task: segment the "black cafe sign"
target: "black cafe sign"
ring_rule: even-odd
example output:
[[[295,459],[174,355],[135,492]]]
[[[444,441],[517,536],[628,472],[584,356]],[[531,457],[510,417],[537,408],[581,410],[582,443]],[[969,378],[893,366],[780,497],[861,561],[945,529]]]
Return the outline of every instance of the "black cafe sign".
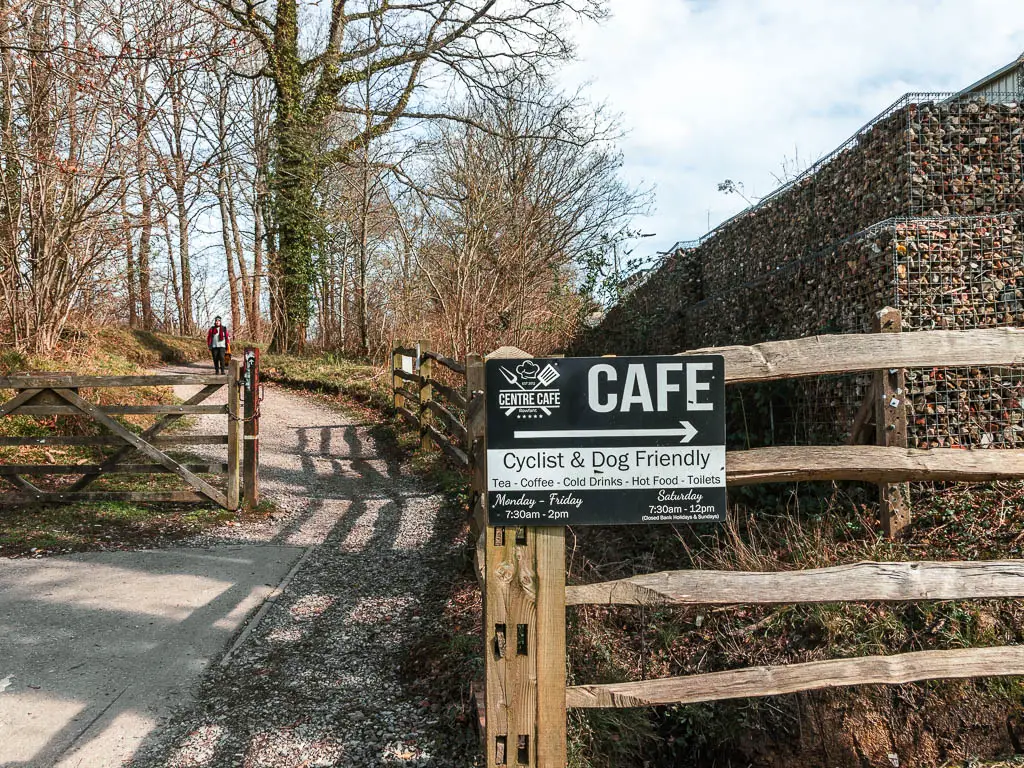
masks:
[[[682,356],[602,358],[542,358],[486,361],[489,523],[493,525],[597,525],[720,522],[725,519],[724,359],[720,356]]]

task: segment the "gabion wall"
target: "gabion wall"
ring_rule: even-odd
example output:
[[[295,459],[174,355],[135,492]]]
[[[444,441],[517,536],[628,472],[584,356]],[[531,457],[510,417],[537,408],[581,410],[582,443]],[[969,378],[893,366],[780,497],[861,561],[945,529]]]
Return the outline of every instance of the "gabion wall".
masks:
[[[829,157],[755,207],[731,219],[690,248],[676,251],[595,328],[580,335],[573,354],[658,354],[709,346],[752,343],[824,333],[870,332],[873,312],[888,304],[902,309],[905,331],[1024,325],[1024,247],[1019,210],[1024,209],[1022,93],[988,98],[913,93],[898,101]],[[1007,447],[1024,445],[1021,404],[1022,376],[1017,370],[937,369],[908,372],[911,446]],[[867,377],[824,377],[811,383],[778,388],[773,397],[756,396],[738,431],[751,444],[814,441],[843,435],[863,397]]]

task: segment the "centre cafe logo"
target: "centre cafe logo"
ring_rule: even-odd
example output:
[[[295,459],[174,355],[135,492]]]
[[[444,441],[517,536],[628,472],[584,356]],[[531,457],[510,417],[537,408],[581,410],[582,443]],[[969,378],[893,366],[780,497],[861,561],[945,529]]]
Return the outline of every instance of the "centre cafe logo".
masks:
[[[542,367],[532,360],[524,360],[513,370],[503,366],[499,369],[503,377],[513,388],[499,390],[498,404],[507,417],[513,415],[521,419],[534,419],[551,415],[553,409],[560,407],[560,390],[548,388],[560,375],[557,369],[550,363]]]

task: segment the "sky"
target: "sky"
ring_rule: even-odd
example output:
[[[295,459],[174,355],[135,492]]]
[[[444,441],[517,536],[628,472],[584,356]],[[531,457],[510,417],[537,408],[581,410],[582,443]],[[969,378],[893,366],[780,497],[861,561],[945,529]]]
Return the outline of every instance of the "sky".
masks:
[[[612,17],[600,25],[588,22],[575,25],[578,59],[560,74],[567,89],[586,83],[590,98],[621,114],[626,136],[619,144],[624,154],[623,176],[633,184],[655,187],[656,200],[652,214],[633,223],[650,235],[641,248],[663,252],[677,242],[696,238],[747,205],[739,196],[717,192],[718,183],[726,179],[742,182],[747,198],[762,197],[777,187],[785,167],[801,170],[838,146],[907,91],[958,91],[1016,59],[1024,50],[1024,7],[1019,0],[608,0]]]

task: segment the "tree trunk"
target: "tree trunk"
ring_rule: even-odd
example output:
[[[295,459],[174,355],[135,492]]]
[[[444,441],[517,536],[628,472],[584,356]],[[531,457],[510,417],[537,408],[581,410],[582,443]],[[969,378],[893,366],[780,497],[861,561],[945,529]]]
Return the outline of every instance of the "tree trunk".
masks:
[[[274,266],[277,297],[275,301],[273,351],[294,353],[301,351],[306,336],[310,307],[310,285],[313,269],[314,151],[310,127],[304,121],[303,92],[299,48],[297,3],[292,0],[281,0],[277,5],[274,36],[276,53],[274,79],[277,92],[275,120],[273,128],[276,159],[272,181],[274,216],[277,233],[277,252]]]
[[[129,328],[138,328],[138,314],[136,284],[137,277],[134,254],[134,244],[133,227],[127,207],[127,186],[122,175],[120,190],[121,200],[120,204],[126,257],[126,279]]]
[[[271,210],[268,204],[268,175],[269,133],[271,118],[269,106],[259,97],[258,84],[254,82],[252,102],[253,139],[255,167],[253,178],[253,209],[254,229],[252,286],[248,299],[250,306],[248,317],[250,322],[250,333],[254,339],[262,340],[262,318],[261,314],[262,284],[265,268],[264,245],[266,241],[268,254],[272,254],[274,247],[272,240],[275,236],[271,218]]]
[[[178,243],[181,279],[182,314],[181,318],[182,332],[185,336],[195,333],[195,324],[192,305],[193,299],[188,230],[188,216],[183,179],[179,177],[181,184],[176,186],[175,191]]]
[[[180,290],[176,262],[173,251],[173,247],[170,230],[169,216],[166,212],[163,217],[163,226],[168,252],[168,260],[170,276],[177,310],[177,319],[179,330],[182,334],[188,334],[185,330],[183,318],[184,311],[182,294]],[[166,314],[166,300],[165,302],[165,316]]]
[[[136,75],[135,80],[136,173],[140,205],[140,236],[138,252],[138,282],[143,330],[152,331],[156,325],[152,305],[151,286],[150,251],[153,224],[152,199],[148,182],[148,122],[146,118],[146,104],[142,75]]]
[[[245,255],[241,232],[238,222],[232,185],[228,176],[226,184],[227,210],[235,255],[239,269],[241,302],[245,315],[244,324],[250,338],[256,338],[252,330],[257,324],[258,305],[253,306],[251,277]],[[237,324],[234,329],[236,335],[242,326]]]
[[[230,229],[231,225],[230,216],[228,211],[226,169],[222,161],[220,177],[218,181],[217,196],[222,225],[222,239],[226,260],[228,285],[230,300],[231,322],[231,331],[236,334],[242,324],[238,282],[235,270],[233,247]]]

